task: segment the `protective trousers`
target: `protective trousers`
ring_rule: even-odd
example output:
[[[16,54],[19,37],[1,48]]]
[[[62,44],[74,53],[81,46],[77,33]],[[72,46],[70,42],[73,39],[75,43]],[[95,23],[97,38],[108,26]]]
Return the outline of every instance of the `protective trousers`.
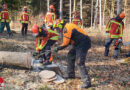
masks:
[[[5,25],[7,29],[7,31],[10,35],[11,32],[10,27],[8,22],[1,22],[0,34],[1,33],[4,31]]]
[[[22,23],[22,27],[21,32],[22,36],[28,35],[27,34],[28,24],[26,23]]]
[[[115,44],[117,42],[115,41],[119,39],[116,39],[107,38],[105,44],[105,49],[104,56],[108,56],[109,52],[109,49],[112,42],[114,41]],[[118,53],[120,49],[119,45],[117,46],[115,46],[114,51],[114,57],[118,57]]]
[[[67,62],[68,66],[67,69],[68,77],[70,78],[74,78],[75,76],[75,61],[76,63],[76,64],[80,73],[80,76],[82,80],[85,85],[91,84],[90,77],[88,73],[88,71],[85,65],[86,56],[89,48],[91,47],[91,43],[90,39],[86,39],[88,40],[84,40],[84,42],[82,42],[78,45],[73,47],[69,52],[67,58],[68,56]]]
[[[46,54],[43,55],[43,57],[44,59],[51,62],[52,60],[51,47],[56,41],[52,40],[49,40],[45,46],[42,50],[41,52]]]

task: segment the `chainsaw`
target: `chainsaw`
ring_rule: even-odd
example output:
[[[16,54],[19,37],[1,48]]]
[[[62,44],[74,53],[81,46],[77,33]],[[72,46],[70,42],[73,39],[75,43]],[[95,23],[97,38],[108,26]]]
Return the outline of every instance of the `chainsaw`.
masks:
[[[45,66],[43,64],[45,61],[44,57],[42,56],[46,53],[44,52],[41,53],[35,52],[33,53],[32,54],[32,61],[31,65],[33,70],[37,72],[40,72],[42,68],[43,70]],[[51,50],[46,50],[49,51]]]

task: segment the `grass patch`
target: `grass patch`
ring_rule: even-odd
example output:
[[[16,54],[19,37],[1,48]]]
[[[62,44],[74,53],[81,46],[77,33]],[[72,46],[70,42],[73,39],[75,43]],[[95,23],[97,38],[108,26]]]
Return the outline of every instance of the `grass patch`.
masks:
[[[41,87],[37,90],[52,90],[49,86],[45,85]]]

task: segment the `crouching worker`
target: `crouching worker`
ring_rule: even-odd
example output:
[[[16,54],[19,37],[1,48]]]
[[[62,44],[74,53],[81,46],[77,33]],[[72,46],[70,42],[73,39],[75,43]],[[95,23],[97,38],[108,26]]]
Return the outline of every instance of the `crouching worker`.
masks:
[[[60,24],[60,21],[57,25],[53,25],[58,28],[59,28],[59,26],[63,25],[62,27],[63,37],[63,41],[61,45],[55,48],[54,49],[55,53],[56,52],[59,50],[63,49],[69,45],[70,44],[74,45],[73,46],[71,50],[69,50],[67,58],[68,58],[67,61],[68,66],[67,69],[67,73],[68,75],[64,78],[70,79],[68,78],[72,79],[75,78],[75,61],[76,63],[76,64],[80,73],[81,78],[83,82],[83,86],[82,84],[81,88],[87,88],[91,87],[91,83],[89,73],[88,75],[88,70],[87,70],[85,65],[86,55],[91,46],[91,42],[90,38],[89,38],[84,30],[79,27],[78,27],[74,24],[70,23],[62,24]]]
[[[32,28],[32,32],[34,37],[36,37],[36,52],[40,53],[38,54],[44,53],[43,56],[43,65],[47,65],[52,63],[53,58],[51,52],[51,47],[58,39],[58,34],[54,31],[45,29],[45,28],[37,26],[39,25],[34,25]]]

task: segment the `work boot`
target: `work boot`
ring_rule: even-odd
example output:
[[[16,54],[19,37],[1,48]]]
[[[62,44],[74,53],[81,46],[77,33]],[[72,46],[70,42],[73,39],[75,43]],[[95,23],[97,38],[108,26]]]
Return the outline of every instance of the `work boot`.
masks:
[[[81,89],[85,88],[86,88],[86,89],[91,87],[91,83],[87,84],[80,85],[82,86],[79,88],[83,88]]]
[[[130,57],[130,50],[129,52],[126,56],[126,57]]]
[[[119,57],[115,55],[114,54],[113,58],[116,59]]]
[[[118,58],[118,51],[120,50],[116,49],[118,50],[114,50],[114,54],[113,58],[116,59]]]
[[[68,76],[64,76],[64,79],[67,79],[65,80],[70,79],[75,79],[75,76],[70,76],[72,77]]]
[[[8,37],[12,37],[13,36],[12,32],[9,32],[8,35]]]

